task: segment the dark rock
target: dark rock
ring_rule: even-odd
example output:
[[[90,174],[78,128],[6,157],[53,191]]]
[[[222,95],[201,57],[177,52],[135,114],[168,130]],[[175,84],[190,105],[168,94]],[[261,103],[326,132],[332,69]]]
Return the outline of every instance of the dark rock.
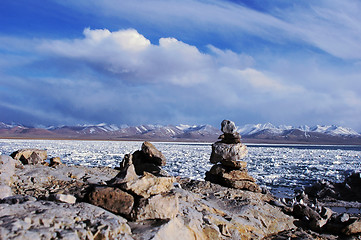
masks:
[[[13,195],[15,196],[11,196],[1,199],[0,198],[0,203],[3,204],[3,203],[8,204],[19,204],[28,201],[36,201],[37,199],[33,197],[24,195]]]
[[[19,160],[25,165],[28,164],[34,165],[40,163],[44,162],[42,161],[44,160],[40,158],[40,157],[36,152],[32,152],[32,154],[27,158],[24,157],[24,155],[21,156]]]
[[[134,204],[134,197],[131,195],[117,188],[109,187],[96,187],[89,195],[89,202],[92,204],[103,208],[117,214],[127,215],[130,214]]]
[[[337,216],[337,221],[341,223],[344,223],[349,221],[350,219],[349,215],[347,213],[343,213]]]
[[[236,132],[231,134],[229,133],[225,133],[219,136],[219,140],[220,138],[222,143],[232,144],[241,143],[240,137],[241,138],[239,133]]]
[[[298,218],[307,222],[304,223],[308,224],[311,229],[316,231],[320,231],[323,226],[327,223],[328,219],[326,219],[322,218],[320,214],[316,211],[306,205],[300,204],[296,204],[293,209],[293,214]]]
[[[154,145],[147,141],[146,141],[142,144],[141,151],[144,153],[146,161],[147,161],[150,163],[152,163],[158,166],[165,166],[166,164],[166,159],[164,155],[157,149],[156,149]]]
[[[243,180],[248,181],[255,182],[256,180],[248,174],[248,172],[246,168],[244,168],[241,170],[239,170],[231,168],[227,168],[221,165],[222,164],[218,164],[216,165],[215,165],[210,169],[209,174],[213,175],[217,175],[219,177],[223,179],[227,179],[231,181],[236,181]]]
[[[354,222],[345,227],[342,231],[345,235],[351,235],[360,234],[361,232],[361,220],[358,220]]]
[[[51,167],[56,166],[63,164],[63,163],[59,157],[52,157],[50,160],[49,166]]]
[[[210,182],[219,184],[222,186],[233,188],[255,192],[261,192],[261,189],[255,182],[247,180],[238,180],[223,178],[221,175],[217,174],[211,174],[210,172],[206,172],[206,175],[205,180]]]

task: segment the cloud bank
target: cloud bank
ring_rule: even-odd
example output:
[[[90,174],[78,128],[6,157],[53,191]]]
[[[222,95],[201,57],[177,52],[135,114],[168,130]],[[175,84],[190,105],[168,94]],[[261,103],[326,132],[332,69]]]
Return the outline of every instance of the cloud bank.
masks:
[[[68,15],[79,16],[77,25],[82,27],[68,34],[62,34],[66,27],[57,32],[56,27],[48,26],[51,37],[42,37],[41,32],[34,38],[17,35],[10,35],[0,31],[0,110],[5,113],[1,121],[15,121],[33,124],[68,124],[105,122],[118,124],[171,123],[208,123],[216,125],[225,118],[230,118],[240,124],[266,122],[297,125],[308,124],[341,124],[361,131],[361,125],[358,120],[361,116],[361,83],[361,52],[359,43],[361,39],[361,21],[358,15],[361,5],[358,1],[348,0],[341,3],[332,0],[327,1],[287,3],[283,1],[274,1],[256,6],[257,2],[205,0],[167,1],[160,0],[142,1],[138,0],[72,1],[51,1],[63,7]],[[90,17],[84,16],[85,11]]]

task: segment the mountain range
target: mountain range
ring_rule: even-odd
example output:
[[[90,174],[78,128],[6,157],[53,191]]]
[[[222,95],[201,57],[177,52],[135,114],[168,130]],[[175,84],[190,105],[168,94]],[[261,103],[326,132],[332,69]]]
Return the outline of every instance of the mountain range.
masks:
[[[141,140],[164,141],[195,141],[212,142],[217,141],[220,134],[222,134],[220,130],[210,125],[186,125],[182,124],[178,125],[143,125],[135,126],[121,125],[121,126],[105,124],[91,125],[36,127],[25,126],[20,124],[8,124],[0,122],[0,138],[24,138],[47,139],[77,139],[100,140]],[[350,128],[332,125],[328,126],[324,126],[318,125],[310,127],[305,125],[297,127],[281,125],[282,126],[275,126],[270,123],[264,124],[249,124],[237,127],[237,131],[241,134],[244,143],[289,143],[322,144],[361,144],[361,134]]]

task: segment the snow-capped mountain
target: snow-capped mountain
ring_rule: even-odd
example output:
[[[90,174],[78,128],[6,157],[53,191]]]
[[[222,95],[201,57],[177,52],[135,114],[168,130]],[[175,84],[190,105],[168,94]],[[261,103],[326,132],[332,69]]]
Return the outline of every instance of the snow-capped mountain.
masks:
[[[111,125],[103,123],[94,125],[87,125],[48,127],[26,127],[22,125],[0,123],[0,138],[16,137],[19,138],[41,138],[82,139],[124,140],[143,140],[166,141],[208,141],[212,142],[217,141],[220,134],[222,134],[220,130],[210,125],[187,125],[183,124],[177,125],[141,125],[137,126],[119,125]],[[237,130],[241,135],[244,142],[265,143],[322,143],[345,144],[361,144],[361,134],[349,128],[334,125],[326,126],[317,125],[310,127],[306,125],[297,127],[286,125],[276,126],[270,123],[264,124],[249,124],[237,127]]]
[[[286,125],[282,125],[277,127],[270,123],[264,124],[248,124],[241,127],[237,127],[237,131],[243,136],[251,136],[265,131],[269,134],[278,135],[284,135],[288,131],[295,130],[299,130],[306,133],[321,133],[330,135],[335,136],[361,136],[361,134],[350,128],[343,127],[334,125],[318,125],[310,127],[306,125],[295,127]]]

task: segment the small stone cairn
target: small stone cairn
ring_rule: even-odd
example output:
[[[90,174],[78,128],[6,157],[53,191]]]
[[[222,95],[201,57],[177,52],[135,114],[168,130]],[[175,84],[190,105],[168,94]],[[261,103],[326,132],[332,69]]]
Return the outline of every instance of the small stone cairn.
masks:
[[[212,144],[212,151],[210,159],[211,163],[215,164],[206,174],[205,180],[222,185],[223,186],[239,189],[248,190],[254,192],[261,192],[260,187],[256,184],[256,180],[248,174],[247,167],[247,162],[241,161],[248,153],[247,147],[241,143],[240,136],[233,121],[227,120],[223,120],[221,124],[221,130],[223,133],[219,138],[221,140]]]
[[[142,144],[141,150],[136,151],[132,154],[126,154],[118,169],[120,173],[108,182],[106,186],[96,186],[93,191],[89,194],[89,202],[94,205],[101,207],[134,221],[139,221],[157,219],[173,219],[178,213],[179,208],[178,203],[178,196],[172,191],[174,183],[176,179],[160,168],[166,164],[166,159],[162,153],[154,147],[154,145],[147,141]]]

